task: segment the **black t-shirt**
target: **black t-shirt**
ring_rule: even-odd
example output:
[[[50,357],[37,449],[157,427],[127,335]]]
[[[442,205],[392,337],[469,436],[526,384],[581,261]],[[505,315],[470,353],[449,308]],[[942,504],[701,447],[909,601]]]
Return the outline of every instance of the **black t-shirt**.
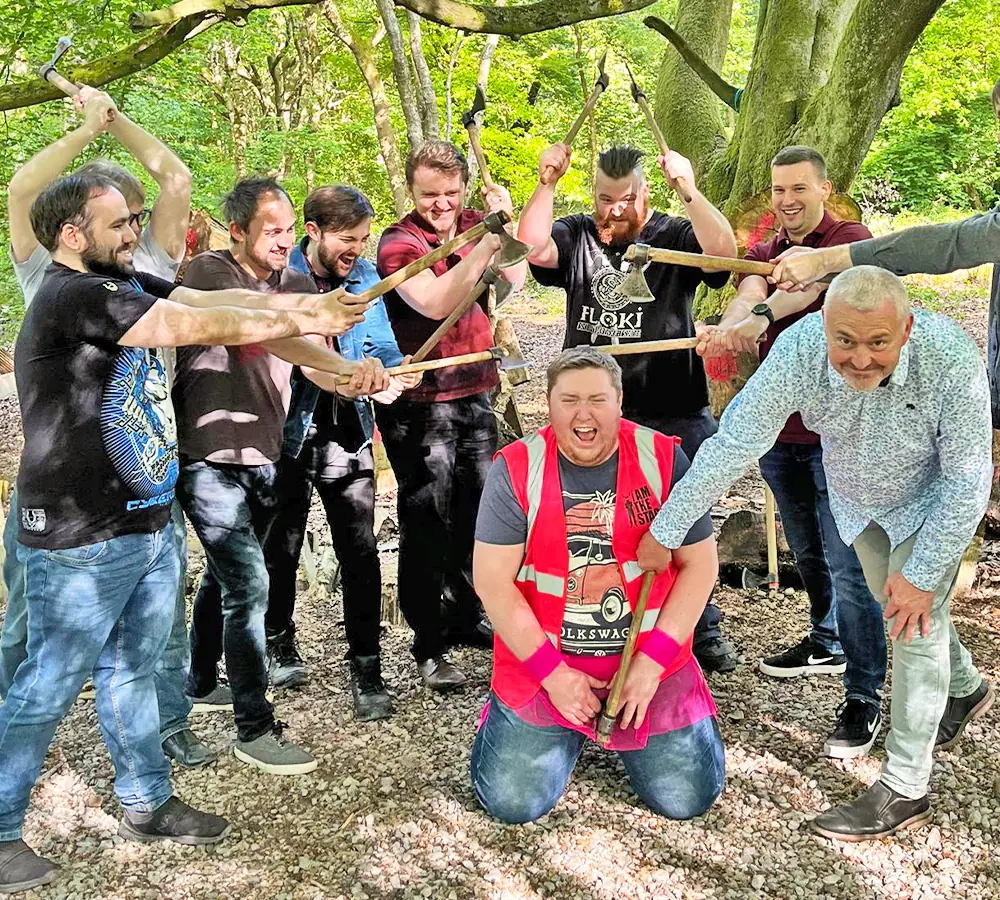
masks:
[[[648,303],[622,303],[613,297],[614,289],[620,284],[629,265],[621,259],[629,244],[605,245],[598,240],[596,225],[591,215],[579,214],[556,220],[551,233],[559,252],[559,267],[547,269],[531,265],[532,275],[543,285],[563,288],[567,294],[564,348],[582,344],[609,345],[616,339],[622,343],[694,336],[692,309],[695,291],[702,281],[715,289],[724,286],[730,273],[705,273],[699,268],[651,263],[644,272],[654,300]],[[694,351],[672,351],[617,357],[623,371],[624,417],[641,422],[652,422],[667,417],[692,415],[709,404],[703,362]],[[702,252],[689,220],[654,212],[637,239],[656,248]]]
[[[166,525],[178,470],[175,421],[163,365],[155,350],[119,346],[118,341],[159,299],[168,297],[176,285],[142,272],[127,281],[76,271],[55,262],[48,269],[22,324],[15,351],[15,374],[23,423],[24,447],[17,481],[20,518],[18,540],[28,547],[63,549],[93,543],[126,533],[151,533]]]

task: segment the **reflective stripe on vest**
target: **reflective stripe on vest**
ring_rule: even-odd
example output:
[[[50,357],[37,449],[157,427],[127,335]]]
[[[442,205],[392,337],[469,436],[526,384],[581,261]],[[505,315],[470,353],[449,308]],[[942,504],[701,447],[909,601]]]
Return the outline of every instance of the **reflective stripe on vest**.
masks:
[[[638,458],[641,470],[657,500],[661,505],[663,500],[663,484],[655,446],[655,438],[656,432],[643,426],[636,426],[634,434],[634,438],[638,453]]]
[[[644,573],[635,560],[627,560],[622,565],[622,570],[626,579],[630,582],[642,576]]]
[[[533,565],[521,566],[516,578],[517,582],[533,582],[540,593],[548,594],[562,601],[566,588],[566,580],[558,576],[537,571]]]
[[[528,461],[527,494],[528,503],[527,520],[527,532],[529,536],[533,530],[536,518],[541,504],[542,488],[546,450],[544,438],[539,431],[523,441],[527,450]]]

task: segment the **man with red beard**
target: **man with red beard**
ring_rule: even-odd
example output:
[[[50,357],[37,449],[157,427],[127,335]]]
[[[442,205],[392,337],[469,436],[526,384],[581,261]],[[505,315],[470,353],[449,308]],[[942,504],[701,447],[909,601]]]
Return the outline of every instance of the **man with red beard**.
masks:
[[[691,200],[684,203],[687,219],[651,210],[648,186],[641,165],[642,152],[629,146],[614,146],[600,154],[594,186],[594,213],[573,215],[552,221],[556,183],[570,168],[571,148],[557,143],[543,153],[539,162],[539,183],[519,219],[518,238],[535,248],[528,260],[533,275],[540,283],[567,291],[565,347],[688,337],[695,335],[692,308],[695,291],[702,281],[715,289],[727,283],[728,273],[709,273],[694,268],[655,264],[644,272],[654,298],[649,304],[626,301],[615,294],[627,268],[622,256],[631,244],[641,242],[653,247],[735,257],[738,249],[729,221],[698,191],[690,162],[675,152],[657,158],[659,167],[672,188],[682,178]],[[624,417],[666,434],[680,437],[685,454],[692,459],[703,441],[715,432],[702,360],[692,350],[622,357]],[[734,650],[720,635],[718,609],[709,603],[695,631],[695,652],[705,671],[730,671],[736,665]]]

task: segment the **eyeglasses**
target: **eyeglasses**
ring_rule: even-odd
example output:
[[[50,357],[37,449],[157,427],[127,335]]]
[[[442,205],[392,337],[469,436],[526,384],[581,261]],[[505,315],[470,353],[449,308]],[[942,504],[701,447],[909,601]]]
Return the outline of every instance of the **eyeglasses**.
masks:
[[[144,208],[141,212],[132,214],[128,217],[128,224],[133,227],[137,226],[141,228],[145,227],[148,223],[151,215],[151,208]]]

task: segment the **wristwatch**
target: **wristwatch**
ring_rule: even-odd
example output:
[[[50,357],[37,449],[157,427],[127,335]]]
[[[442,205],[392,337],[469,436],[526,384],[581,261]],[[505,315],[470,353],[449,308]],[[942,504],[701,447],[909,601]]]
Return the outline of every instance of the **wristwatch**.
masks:
[[[773,325],[775,320],[773,312],[770,306],[765,303],[759,303],[751,309],[751,314],[763,316],[768,320],[769,324]]]

